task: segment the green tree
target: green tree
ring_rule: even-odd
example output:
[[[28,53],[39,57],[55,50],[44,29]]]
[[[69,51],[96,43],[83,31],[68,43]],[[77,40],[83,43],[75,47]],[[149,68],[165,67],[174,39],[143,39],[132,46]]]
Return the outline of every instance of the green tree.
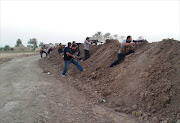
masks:
[[[113,35],[114,39],[118,39],[118,34],[115,34]]]
[[[144,39],[141,35],[140,37],[139,35],[138,40],[143,40]]]
[[[103,40],[103,36],[102,32],[99,32],[95,33],[92,37],[92,39],[102,41]]]
[[[37,46],[37,42],[36,38],[33,38],[29,40],[28,43],[30,45],[34,48],[32,49],[35,50],[35,48],[39,47]]]
[[[0,47],[0,51],[3,51],[5,49],[2,47]]]
[[[10,50],[10,46],[9,45],[5,45],[4,48],[4,50]]]
[[[103,37],[104,37],[104,40],[109,39],[111,34],[112,33],[105,33]]]
[[[125,38],[126,37],[122,35],[121,37],[120,35],[120,39],[122,42]]]
[[[16,43],[15,47],[19,47],[20,44],[22,44],[22,42],[19,38]]]
[[[43,47],[44,45],[44,43],[42,42],[40,42],[39,47]]]

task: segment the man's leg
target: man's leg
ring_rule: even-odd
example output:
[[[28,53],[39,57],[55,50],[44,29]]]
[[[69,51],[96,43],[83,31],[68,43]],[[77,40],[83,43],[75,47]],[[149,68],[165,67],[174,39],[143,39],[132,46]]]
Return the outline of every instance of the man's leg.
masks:
[[[135,52],[133,51],[135,50],[128,50],[130,51],[126,54],[128,55]]]
[[[77,66],[77,68],[81,71],[83,71],[83,69],[78,62],[74,59],[73,58],[72,63]]]
[[[89,58],[89,51],[88,50],[84,50],[85,56],[84,61]]]
[[[91,57],[90,56],[88,49],[87,52],[87,58]]]
[[[47,52],[44,51],[42,52],[46,54],[47,57],[47,53]]]
[[[68,69],[70,62],[71,61],[65,60],[64,63],[65,65],[63,70],[62,75],[65,75]]]
[[[87,50],[84,50],[85,57],[84,60],[88,59],[87,58]]]
[[[80,56],[80,51],[78,51],[77,56]]]
[[[118,59],[109,66],[112,67],[116,65],[121,61],[124,60],[125,56],[124,54],[118,54]]]
[[[51,50],[51,48],[49,49],[47,54],[50,54]]]
[[[58,50],[59,56],[61,52],[59,48]]]
[[[42,54],[45,53],[47,57],[47,53],[44,51],[42,51]]]
[[[41,50],[40,54],[42,59],[43,52]]]
[[[62,49],[60,49],[60,54],[63,53]]]

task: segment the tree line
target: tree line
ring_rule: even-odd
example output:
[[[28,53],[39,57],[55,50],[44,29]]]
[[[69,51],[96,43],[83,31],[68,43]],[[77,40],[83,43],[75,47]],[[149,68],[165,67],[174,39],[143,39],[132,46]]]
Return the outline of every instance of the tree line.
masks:
[[[92,35],[92,40],[98,40],[103,42],[107,39],[116,39],[120,41],[124,40],[125,38],[125,36],[116,34],[112,34],[108,32],[104,34],[103,33],[99,31],[100,32],[96,32],[96,33]],[[138,40],[142,40],[143,38],[144,37],[140,36],[139,35]]]
[[[38,47],[37,44],[38,42],[36,38],[34,38],[30,39],[27,43],[28,43],[27,47],[29,47],[33,49],[34,50]],[[5,46],[0,48],[0,50],[12,50],[14,49],[9,46],[10,45],[5,45]],[[22,44],[22,40],[21,39],[17,39],[15,46],[16,47],[20,47]]]

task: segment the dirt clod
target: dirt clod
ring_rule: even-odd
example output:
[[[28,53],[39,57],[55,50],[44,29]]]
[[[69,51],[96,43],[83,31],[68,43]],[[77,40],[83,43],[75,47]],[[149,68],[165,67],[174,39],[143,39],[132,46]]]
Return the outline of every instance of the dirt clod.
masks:
[[[137,108],[137,105],[133,105],[132,108],[134,110],[138,109]]]
[[[158,118],[154,116],[152,119],[152,123],[159,123],[159,122]]]

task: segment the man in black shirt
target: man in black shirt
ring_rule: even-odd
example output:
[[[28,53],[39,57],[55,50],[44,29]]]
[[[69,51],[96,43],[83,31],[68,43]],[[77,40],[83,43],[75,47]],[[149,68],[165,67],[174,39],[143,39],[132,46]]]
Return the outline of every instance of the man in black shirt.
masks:
[[[68,45],[64,50],[64,61],[65,65],[62,73],[62,76],[66,76],[65,75],[68,69],[70,63],[72,63],[77,66],[77,68],[81,71],[83,71],[83,69],[80,65],[75,59],[75,57],[72,53],[72,48],[71,50],[72,46],[70,42],[69,41]]]
[[[74,40],[72,43],[72,51],[73,55],[75,55],[79,60],[79,57],[78,57],[80,54],[79,46]],[[80,43],[79,42],[79,44],[80,44]]]
[[[72,47],[71,50],[72,48],[72,53],[75,54],[77,53],[78,46],[74,40],[72,43]]]

